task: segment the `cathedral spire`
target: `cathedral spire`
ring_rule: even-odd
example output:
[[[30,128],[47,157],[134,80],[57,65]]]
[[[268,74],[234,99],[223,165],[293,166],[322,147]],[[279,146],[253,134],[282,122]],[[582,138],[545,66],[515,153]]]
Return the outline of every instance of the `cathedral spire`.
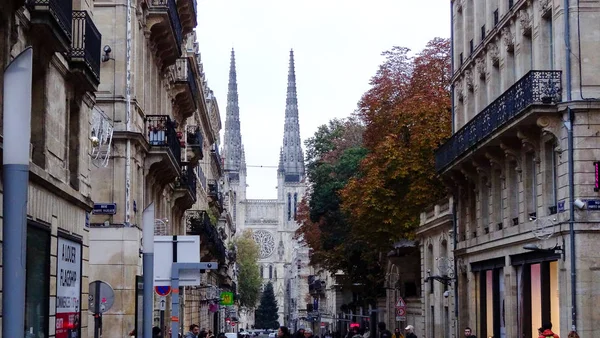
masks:
[[[226,115],[224,138],[224,170],[238,172],[241,170],[242,154],[242,146],[240,126],[239,111],[235,56],[233,48],[231,52],[230,64],[229,81],[227,98]]]
[[[295,70],[293,50],[290,53],[288,79],[287,95],[286,104],[283,142],[282,155],[282,159],[280,156],[280,163],[283,163],[283,170],[285,173],[285,180],[289,182],[298,182],[302,180],[305,172],[303,152],[301,147],[300,130],[299,125]]]

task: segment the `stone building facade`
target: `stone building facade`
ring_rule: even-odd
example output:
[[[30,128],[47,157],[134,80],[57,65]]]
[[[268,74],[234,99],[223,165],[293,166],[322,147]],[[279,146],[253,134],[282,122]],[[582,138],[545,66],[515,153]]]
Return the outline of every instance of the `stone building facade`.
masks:
[[[598,142],[600,107],[599,57],[596,51],[600,48],[597,20],[600,9],[595,2],[531,0],[456,0],[452,2],[453,106],[453,136],[436,151],[436,169],[447,183],[456,203],[454,229],[456,278],[453,282],[458,291],[458,322],[456,334],[469,325],[477,336],[512,337],[534,337],[543,322],[552,322],[554,331],[564,337],[574,330],[582,337],[599,332],[597,301],[600,297],[593,286],[598,280],[598,252],[594,245],[599,239],[596,183],[597,179]]]
[[[425,337],[456,337],[456,299],[456,290],[453,280],[455,275],[453,251],[453,218],[454,208],[453,198],[443,200],[420,214],[420,225],[416,231],[419,242],[422,287],[422,311],[424,320],[419,322],[420,333]]]
[[[90,118],[96,111],[96,92],[98,88],[101,36],[96,27],[88,1],[54,1],[33,1],[9,0],[0,2],[0,115],[8,114],[3,110],[4,70],[10,62],[29,46],[33,52],[31,142],[27,219],[27,244],[25,320],[24,336],[63,337],[75,332],[86,332],[88,327],[87,304],[89,275],[89,213],[92,209],[91,181],[91,155],[96,144],[90,140]],[[68,283],[60,270],[70,270]],[[98,46],[98,53],[87,54]],[[70,304],[64,301],[67,297],[71,300]],[[63,258],[69,253],[69,261]],[[4,314],[12,309],[3,309]]]
[[[288,283],[289,269],[293,268],[292,258],[294,247],[301,244],[294,238],[297,227],[296,218],[297,206],[304,194],[306,188],[305,171],[301,145],[293,50],[290,54],[286,106],[285,110],[283,143],[279,157],[277,199],[259,200],[246,198],[246,163],[240,128],[240,116],[234,51],[231,52],[231,60],[224,141],[224,169],[233,190],[233,209],[234,221],[242,232],[247,229],[251,229],[260,249],[259,266],[264,283],[272,282],[279,309],[279,324],[286,324],[289,307],[286,302],[286,287]],[[301,305],[300,300],[296,304]],[[250,325],[254,323],[242,323]]]
[[[236,229],[225,206],[227,182],[222,179],[223,170],[219,150],[220,114],[216,99],[208,86],[194,29],[197,25],[197,5],[195,0],[136,0],[128,7],[125,1],[97,3],[93,11],[99,31],[103,33],[102,80],[97,95],[98,105],[112,125],[111,153],[92,173],[93,199],[97,208],[109,206],[109,212],[93,212],[91,218],[90,241],[90,280],[102,280],[110,284],[116,293],[113,307],[103,315],[103,335],[110,337],[124,337],[135,328],[141,332],[142,287],[142,212],[153,202],[155,210],[155,235],[170,236],[192,235],[200,237],[201,261],[219,261],[219,269],[203,273],[201,286],[181,287],[179,292],[182,297],[179,321],[182,332],[192,322],[217,332],[224,321],[217,299],[221,290],[233,288],[231,261],[235,258],[234,251],[227,247],[226,240]],[[159,300],[156,296],[154,326],[162,326],[167,333],[171,323],[170,295],[167,301],[164,324],[160,322]]]

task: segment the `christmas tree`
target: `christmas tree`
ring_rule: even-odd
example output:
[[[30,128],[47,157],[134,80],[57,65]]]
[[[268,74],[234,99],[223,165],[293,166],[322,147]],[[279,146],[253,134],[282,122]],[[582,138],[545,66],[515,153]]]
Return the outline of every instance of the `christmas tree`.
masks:
[[[272,284],[270,282],[264,286],[264,290],[261,296],[260,304],[255,312],[255,327],[263,329],[276,329],[279,327],[278,318],[278,307],[277,302],[275,298]]]

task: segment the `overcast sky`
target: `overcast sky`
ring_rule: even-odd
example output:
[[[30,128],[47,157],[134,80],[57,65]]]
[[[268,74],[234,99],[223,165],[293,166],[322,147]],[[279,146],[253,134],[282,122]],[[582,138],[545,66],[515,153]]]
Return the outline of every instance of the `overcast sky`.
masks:
[[[353,113],[363,93],[369,89],[369,81],[382,61],[381,52],[396,46],[405,46],[416,52],[423,48],[427,42],[435,37],[450,37],[450,0],[198,0],[198,24],[197,33],[202,58],[209,85],[217,97],[224,129],[225,122],[230,50],[235,48],[242,138],[248,166],[248,198],[276,199],[276,168],[257,168],[256,166],[277,166],[283,133],[289,54],[290,49],[294,49],[299,107],[300,130],[303,141],[312,136],[318,127],[334,118],[343,118]]]

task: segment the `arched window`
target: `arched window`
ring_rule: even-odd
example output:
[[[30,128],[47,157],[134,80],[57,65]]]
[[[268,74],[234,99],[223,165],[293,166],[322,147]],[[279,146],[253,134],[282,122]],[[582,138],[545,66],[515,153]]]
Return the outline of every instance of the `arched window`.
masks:
[[[264,268],[262,264],[260,267],[260,277],[263,278],[264,278]]]
[[[277,276],[277,270],[275,267],[274,272],[274,278],[276,281],[278,277]]]
[[[272,279],[273,277],[273,267],[271,264],[269,267],[269,279]]]

